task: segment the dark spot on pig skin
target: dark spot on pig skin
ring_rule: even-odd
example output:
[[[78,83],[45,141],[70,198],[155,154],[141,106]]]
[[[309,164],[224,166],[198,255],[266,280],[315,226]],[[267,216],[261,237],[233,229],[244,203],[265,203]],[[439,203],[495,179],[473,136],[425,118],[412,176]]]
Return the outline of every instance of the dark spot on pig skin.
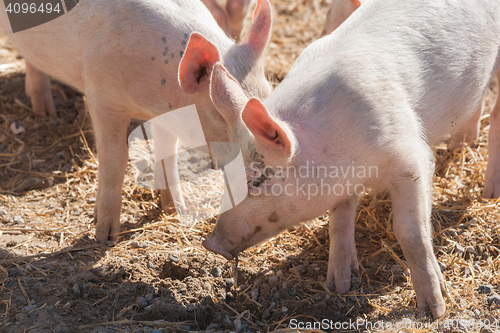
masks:
[[[259,226],[258,225],[255,229],[253,234],[255,235],[256,234],[261,231],[262,228]]]
[[[256,151],[255,151],[252,156],[252,160],[261,160],[265,157],[261,154],[260,154]]]
[[[151,58],[152,62],[153,61],[156,59],[153,55]]]
[[[200,82],[203,77],[207,75],[207,68],[204,66],[200,66],[196,74],[196,80],[197,84],[200,84]]]
[[[164,42],[168,41],[166,39],[166,37],[162,37],[162,41]]]
[[[272,223],[275,223],[279,221],[279,217],[277,212],[272,212],[268,217],[268,221]]]
[[[165,57],[167,55],[167,51],[164,51],[163,54]]]
[[[168,64],[169,62],[169,60],[167,58],[165,61],[165,64]]]
[[[265,168],[266,165],[265,164],[263,160],[264,156],[255,151],[251,156],[250,159],[256,163],[257,165],[255,166],[261,169]]]
[[[174,57],[174,53],[171,53],[171,57],[173,60]]]
[[[181,44],[183,46],[185,46],[187,42],[186,40],[183,40]]]
[[[260,178],[258,179],[249,181],[248,184],[250,186],[253,188],[257,188],[260,187],[260,186],[262,182]]]
[[[171,103],[169,103],[168,107],[169,105],[169,109],[172,109],[173,107]]]
[[[165,48],[166,53],[167,52],[169,51],[169,47],[167,45]]]
[[[166,81],[165,79],[161,79],[161,84],[164,85],[165,85]]]
[[[180,57],[182,57],[184,53],[184,51],[180,51]]]
[[[266,168],[264,174],[269,178],[275,174],[274,170],[273,169],[269,167],[270,168]]]
[[[268,179],[271,178],[264,174],[262,174],[259,178],[249,181],[247,184],[254,188],[260,187],[260,185]]]

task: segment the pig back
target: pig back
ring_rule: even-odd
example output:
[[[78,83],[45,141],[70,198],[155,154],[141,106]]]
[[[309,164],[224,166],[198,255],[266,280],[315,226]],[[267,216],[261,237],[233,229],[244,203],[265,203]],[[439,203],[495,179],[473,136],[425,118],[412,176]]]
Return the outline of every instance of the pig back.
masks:
[[[151,75],[156,72],[161,78],[157,80],[161,86],[162,78],[169,90],[178,88],[177,77],[177,68],[190,35],[194,31],[201,33],[215,44],[222,52],[229,47],[230,41],[220,29],[206,8],[199,0],[142,0],[138,1],[126,0],[81,0],[77,6],[69,12],[54,20],[30,29],[9,35],[24,56],[44,72],[70,85],[83,92],[87,91],[89,85],[99,84],[106,86],[110,93],[124,88],[131,91],[139,86],[151,86]]]
[[[453,2],[429,0],[373,0],[366,3],[353,13],[352,17],[331,34],[315,42],[303,52],[283,83],[290,82],[292,87],[280,89],[276,91],[296,90],[292,83],[305,73],[310,73],[308,88],[296,92],[294,101],[289,99],[284,110],[296,108],[318,91],[323,91],[322,106],[314,107],[315,113],[320,114],[322,108],[336,123],[341,117],[355,119],[359,128],[384,128],[389,132],[403,132],[409,119],[414,119],[422,124],[421,131],[429,143],[435,143],[461,126],[473,113],[481,102],[487,87],[498,66],[498,58],[500,42],[500,3],[481,0],[458,0]],[[283,96],[273,96],[280,100],[284,100]],[[347,110],[342,110],[342,105],[347,105]],[[382,125],[373,125],[374,120]],[[296,103],[299,97],[303,102]]]

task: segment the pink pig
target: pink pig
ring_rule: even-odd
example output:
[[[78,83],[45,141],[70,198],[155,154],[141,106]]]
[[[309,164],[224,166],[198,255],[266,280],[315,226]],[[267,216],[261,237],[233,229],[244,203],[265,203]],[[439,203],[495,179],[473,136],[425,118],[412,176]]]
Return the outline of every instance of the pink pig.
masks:
[[[26,89],[32,99],[34,111],[39,115],[55,115],[47,74],[85,93],[95,132],[99,164],[98,177],[98,186],[94,216],[97,221],[96,237],[99,242],[117,239],[120,228],[120,217],[123,181],[128,158],[127,129],[131,118],[147,120],[164,113],[188,105],[195,104],[208,141],[227,141],[226,124],[214,107],[209,96],[210,76],[214,63],[221,62],[237,80],[247,95],[265,98],[270,92],[270,86],[265,78],[262,63],[262,55],[269,39],[271,28],[271,10],[268,0],[259,0],[251,27],[240,43],[236,44],[221,30],[207,8],[198,0],[83,0],[69,12],[51,21],[24,31],[13,33],[2,1],[0,9],[0,21],[5,31],[27,60]],[[171,194],[182,204],[182,197],[177,193]],[[165,168],[172,171],[176,165],[169,165]],[[175,146],[176,141],[164,143]]]
[[[354,236],[357,197],[368,187],[384,189],[391,194],[394,232],[409,266],[420,315],[428,307],[435,318],[441,317],[446,311],[444,280],[432,248],[431,210],[434,157],[430,147],[465,124],[477,114],[492,78],[500,76],[500,3],[486,0],[370,0],[364,4],[338,29],[307,47],[286,77],[264,102],[256,98],[247,99],[235,79],[217,65],[213,71],[211,94],[213,102],[228,124],[231,139],[240,145],[246,164],[249,194],[239,205],[220,215],[212,234],[202,243],[207,249],[231,259],[247,248],[259,243],[300,222],[315,218],[330,209],[330,253],[327,277],[327,285],[342,294],[350,289],[351,270],[358,271],[358,265]],[[489,154],[483,198],[500,198],[500,102],[490,113]]]
[[[369,0],[333,0],[327,14],[324,28],[321,37],[329,34],[336,29],[358,8],[364,3]],[[477,141],[479,137],[480,121],[483,111],[485,105],[481,104],[474,115],[464,124],[461,130],[456,132],[451,136],[448,147],[451,151],[460,148],[463,142],[470,144]]]
[[[251,0],[227,0],[225,8],[225,11],[220,7],[216,0],[201,0],[207,7],[209,9],[219,25],[226,33],[229,36],[236,37],[234,38],[239,39],[244,25],[244,20],[248,12],[250,5]]]
[[[368,0],[333,0],[331,5],[328,11],[323,31],[322,36],[329,34],[340,26],[356,9],[360,7],[362,3],[366,2]]]

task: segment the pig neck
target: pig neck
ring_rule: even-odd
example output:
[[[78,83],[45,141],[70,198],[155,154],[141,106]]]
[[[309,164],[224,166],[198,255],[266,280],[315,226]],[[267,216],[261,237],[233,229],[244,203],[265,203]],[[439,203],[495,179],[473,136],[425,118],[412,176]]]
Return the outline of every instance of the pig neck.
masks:
[[[293,69],[290,74],[273,92],[265,104],[272,116],[280,120],[291,130],[295,144],[295,153],[289,160],[275,163],[292,169],[308,171],[305,176],[291,177],[285,181],[299,186],[314,184],[320,189],[323,187],[331,190],[321,192],[310,199],[306,198],[298,199],[296,203],[307,206],[307,210],[303,210],[302,220],[313,218],[323,213],[337,203],[352,195],[356,195],[355,186],[359,185],[359,192],[366,186],[375,186],[380,180],[377,170],[382,170],[383,154],[374,157],[371,148],[373,141],[381,141],[376,130],[371,134],[371,128],[365,128],[366,119],[349,110],[355,109],[366,110],[363,99],[346,84],[340,80],[329,78],[328,72],[298,63],[301,67]],[[332,103],[332,94],[334,99],[340,102]],[[334,98],[340,96],[348,98]],[[359,119],[365,121],[360,124]],[[370,117],[369,111],[366,117]]]

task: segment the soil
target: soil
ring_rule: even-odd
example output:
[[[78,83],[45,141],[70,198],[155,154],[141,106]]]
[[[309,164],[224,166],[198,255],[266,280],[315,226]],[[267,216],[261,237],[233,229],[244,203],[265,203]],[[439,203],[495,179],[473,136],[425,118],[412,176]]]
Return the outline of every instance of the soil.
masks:
[[[261,332],[329,331],[358,332],[388,331],[427,332],[427,327],[415,325],[434,323],[427,312],[425,317],[418,317],[415,296],[402,252],[392,232],[390,200],[386,194],[370,192],[361,198],[356,226],[356,241],[361,269],[360,277],[353,277],[351,290],[345,296],[328,291],[325,285],[329,249],[327,216],[303,223],[240,255],[238,265],[206,251],[201,244],[215,226],[214,218],[188,226],[180,225],[175,217],[163,214],[157,195],[135,184],[132,168],[128,167],[123,193],[122,234],[117,246],[109,247],[97,244],[94,238],[93,212],[97,182],[97,167],[92,127],[83,95],[53,80],[53,93],[59,118],[45,121],[34,117],[24,90],[24,60],[3,36],[0,44],[0,332],[186,332],[190,331]],[[476,146],[448,152],[444,143],[435,148],[436,166],[432,220],[435,250],[448,287],[447,313],[436,332],[500,332],[499,261],[500,250],[499,201],[481,199],[487,153],[488,115],[482,119],[481,137]],[[314,0],[273,0],[274,12],[273,35],[266,60],[269,79],[276,85],[282,80],[302,50],[319,37],[330,1]],[[497,93],[497,86],[492,86],[488,96],[490,106]],[[25,132],[13,134],[21,125]],[[398,331],[397,324],[407,327]]]

